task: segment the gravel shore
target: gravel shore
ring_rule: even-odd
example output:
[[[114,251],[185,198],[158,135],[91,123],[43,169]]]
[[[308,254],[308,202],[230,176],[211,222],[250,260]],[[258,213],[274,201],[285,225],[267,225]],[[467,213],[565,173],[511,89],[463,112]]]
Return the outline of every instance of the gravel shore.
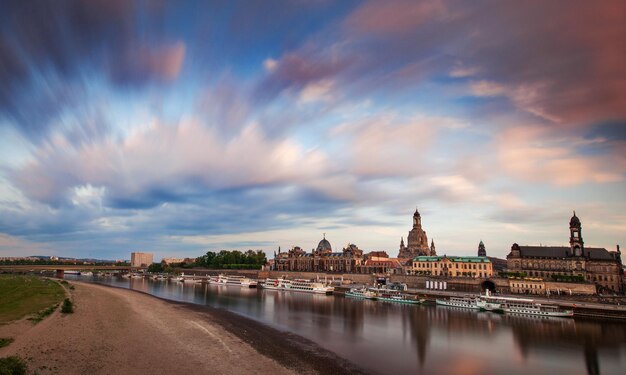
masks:
[[[27,360],[30,369],[41,374],[216,374],[263,374],[362,373],[358,368],[302,337],[277,330],[228,311],[202,306],[163,300],[140,292],[91,284],[75,282],[72,295],[75,305],[75,313],[66,315],[57,312],[37,325],[22,321],[0,326],[0,337],[12,337],[16,340],[7,347],[0,349],[0,356],[17,355]]]

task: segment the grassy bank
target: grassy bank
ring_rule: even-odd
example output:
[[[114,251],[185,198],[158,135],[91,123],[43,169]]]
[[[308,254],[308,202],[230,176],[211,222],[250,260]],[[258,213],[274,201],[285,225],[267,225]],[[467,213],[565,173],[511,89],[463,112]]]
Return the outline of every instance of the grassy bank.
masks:
[[[28,315],[38,313],[60,303],[65,296],[64,290],[57,282],[32,276],[4,275],[0,275],[0,324],[15,320],[20,319]]]

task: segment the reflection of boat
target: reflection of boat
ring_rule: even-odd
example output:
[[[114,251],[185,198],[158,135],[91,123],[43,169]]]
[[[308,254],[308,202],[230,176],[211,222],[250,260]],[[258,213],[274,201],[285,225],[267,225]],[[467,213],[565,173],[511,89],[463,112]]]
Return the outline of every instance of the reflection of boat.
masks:
[[[350,297],[367,299],[376,300],[377,298],[377,294],[374,288],[366,288],[362,287],[364,288],[351,288],[347,293],[346,291],[345,295]]]
[[[498,299],[502,300],[502,310],[508,314],[519,314],[549,317],[573,317],[573,310],[564,310],[555,305],[544,305],[531,299],[525,299],[510,297],[501,297]]]
[[[450,297],[449,299],[445,300],[440,299],[436,299],[436,304],[444,306],[471,309],[479,309],[479,308],[476,302],[476,297],[470,296],[466,296],[462,297]]]
[[[257,281],[244,276],[230,275],[223,275],[221,274],[216,277],[211,277],[208,282],[221,285],[233,285],[243,287],[255,288],[257,285]]]
[[[379,289],[375,292],[376,294],[376,298],[378,301],[399,303],[410,304],[418,304],[423,303],[426,299],[419,299],[414,296],[408,294],[402,293],[398,290],[392,289]]]
[[[284,280],[285,291],[290,291],[305,292],[319,294],[332,294],[334,287],[328,286],[324,283],[316,281],[307,280],[301,279],[296,279],[292,280]]]

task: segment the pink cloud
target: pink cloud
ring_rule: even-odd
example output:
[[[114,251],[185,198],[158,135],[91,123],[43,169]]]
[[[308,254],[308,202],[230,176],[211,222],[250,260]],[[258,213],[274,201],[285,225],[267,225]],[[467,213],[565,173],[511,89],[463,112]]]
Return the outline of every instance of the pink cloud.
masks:
[[[596,155],[581,155],[579,148],[584,146],[587,141],[574,136],[562,137],[557,130],[539,126],[512,127],[503,131],[495,137],[495,142],[499,161],[502,169],[511,176],[519,179],[533,182],[548,183],[558,186],[569,186],[587,183],[607,183],[624,181],[626,173],[626,164],[615,148],[612,153]]]
[[[437,0],[429,1],[401,1],[371,1],[367,2],[355,11],[347,18],[346,23],[349,29],[362,33],[393,34],[404,33],[415,29],[425,23],[438,18],[445,14],[445,8],[442,2]]]

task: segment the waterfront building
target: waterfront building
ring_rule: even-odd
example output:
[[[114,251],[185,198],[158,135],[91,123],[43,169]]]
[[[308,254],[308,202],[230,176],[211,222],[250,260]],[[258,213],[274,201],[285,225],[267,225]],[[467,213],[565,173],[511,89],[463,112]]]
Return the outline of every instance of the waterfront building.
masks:
[[[407,245],[405,246],[403,237],[401,240],[398,258],[401,259],[407,259],[411,260],[417,256],[435,256],[436,253],[434,241],[431,241],[431,245],[429,246],[426,232],[422,229],[421,216],[417,209],[416,210],[413,216],[413,226],[408,235],[407,240]]]
[[[390,258],[385,251],[373,251],[365,255],[365,260],[362,266],[358,270],[359,273],[368,274],[403,274],[404,272],[403,265],[399,258]]]
[[[618,245],[616,251],[609,251],[604,248],[586,247],[583,240],[581,222],[574,212],[569,224],[570,230],[569,246],[521,246],[516,243],[512,245],[511,250],[507,257],[507,268],[509,272],[524,274],[530,277],[535,277],[550,280],[571,279],[575,278],[595,284],[599,291],[623,292],[621,253]]]
[[[330,242],[326,239],[324,234],[324,237],[318,244],[317,248],[308,253],[304,251],[301,247],[295,246],[286,253],[281,252],[280,248],[275,254],[273,267],[279,271],[323,272],[336,272],[349,273],[358,272],[359,267],[363,264],[363,251],[353,244],[349,244],[340,252],[333,252]]]
[[[445,255],[441,256],[418,256],[413,259],[412,268],[409,273],[415,275],[424,275],[450,277],[460,277],[483,278],[487,278],[493,275],[492,263],[488,257],[479,256],[450,256]]]
[[[146,267],[152,264],[153,262],[153,253],[133,252],[131,254],[131,267]]]
[[[540,278],[521,278],[519,279],[510,279],[509,286],[511,293],[528,294],[537,294],[546,295],[546,284],[544,280]]]

